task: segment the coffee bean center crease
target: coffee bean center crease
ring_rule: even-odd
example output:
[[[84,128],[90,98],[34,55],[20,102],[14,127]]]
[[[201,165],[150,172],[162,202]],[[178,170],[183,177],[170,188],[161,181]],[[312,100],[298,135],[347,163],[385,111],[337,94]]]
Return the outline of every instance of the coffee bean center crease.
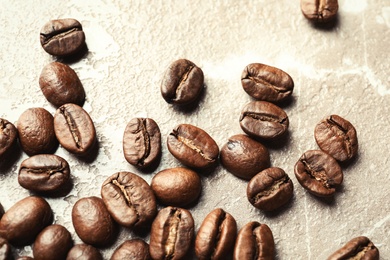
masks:
[[[77,148],[82,148],[81,141],[81,135],[78,129],[75,121],[71,114],[67,110],[66,112],[66,108],[62,107],[61,109],[60,107],[60,111],[63,115],[66,121],[72,136],[75,142]]]

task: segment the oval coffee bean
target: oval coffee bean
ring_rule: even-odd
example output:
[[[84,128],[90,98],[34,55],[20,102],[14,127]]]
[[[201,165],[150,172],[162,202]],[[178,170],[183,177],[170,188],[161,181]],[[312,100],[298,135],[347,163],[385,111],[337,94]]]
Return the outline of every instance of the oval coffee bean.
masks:
[[[47,193],[55,192],[60,190],[67,184],[70,179],[70,171],[69,166],[66,160],[56,155],[50,154],[39,154],[26,159],[22,162],[19,170],[18,181],[21,186],[29,190],[36,192],[43,192]]]
[[[302,155],[299,159],[295,165],[294,172],[297,179],[302,186],[314,195],[322,197],[328,197],[333,195],[336,191],[336,187],[342,183],[343,179],[343,173],[341,168],[335,159],[331,156],[324,152],[320,150],[309,150]]]
[[[259,63],[254,63],[246,66],[241,76],[241,82],[244,90],[252,97],[258,100],[268,101],[273,103],[278,102],[285,100],[293,94],[294,83],[290,75],[278,68],[263,64]]]
[[[60,143],[65,149],[71,153],[78,155],[83,156],[87,155],[94,146],[96,141],[96,133],[95,129],[94,124],[89,115],[83,108],[75,104],[65,104],[57,109],[54,118],[54,126],[55,134],[57,138]]]
[[[251,259],[271,260],[275,259],[275,247],[273,235],[271,229],[265,224],[261,224],[258,222],[254,221],[248,223],[242,227],[237,236],[236,242],[234,248],[234,260]]]
[[[325,23],[333,20],[336,18],[338,10],[338,0],[301,0],[300,3],[302,14],[309,20],[316,23]]]
[[[9,260],[13,259],[12,256],[12,252],[11,247],[8,243],[4,238],[0,237],[0,260]]]
[[[106,179],[102,186],[101,193],[102,198],[109,212],[116,222],[123,226],[130,228],[142,228],[150,225],[157,213],[157,205],[155,197],[151,188],[146,181],[137,175],[129,172],[118,172]]]
[[[203,221],[200,227],[196,236],[195,243],[195,252],[197,257],[201,260],[211,259],[212,260],[222,259],[226,259],[231,251],[232,251],[237,233],[237,225],[234,217],[222,209],[218,208],[210,212]]]
[[[7,120],[2,118],[0,118],[0,159],[7,154],[7,153],[15,143],[17,139],[18,135],[18,132],[15,126]]]
[[[72,211],[72,222],[75,230],[80,239],[87,244],[95,246],[105,246],[112,242],[112,240],[114,237],[114,223],[102,199],[95,197],[86,197],[78,200],[74,205]]]
[[[161,93],[166,102],[179,105],[187,105],[197,100],[201,93],[204,87],[204,78],[203,71],[192,62],[188,60],[184,59],[179,59],[171,64],[164,75],[163,80],[161,86]]]
[[[173,156],[186,166],[196,168],[205,168],[213,166],[217,163],[219,152],[219,147],[211,136],[203,130],[195,126],[188,124],[178,124],[172,131],[169,135],[167,139],[167,143],[168,149]]]
[[[46,109],[42,108],[30,108],[23,112],[20,116],[17,123],[17,128],[19,135],[19,140],[22,148],[24,152],[30,156],[38,154],[44,154],[53,153],[58,146],[58,142],[56,138],[54,130],[53,117]]]
[[[139,168],[146,168],[152,165],[159,159],[161,152],[161,135],[160,130],[157,124],[153,119],[147,118],[134,118],[128,123],[124,132],[123,141],[123,150],[125,158],[130,164]]]
[[[201,180],[198,174],[192,170],[180,167],[163,170],[157,173],[153,178],[151,182],[151,187],[159,202],[165,205],[183,207],[195,201],[199,198],[201,191]]]
[[[9,209],[4,214],[0,221],[0,236],[6,239],[10,243],[15,246],[23,246],[32,243],[39,232],[51,223],[53,218],[51,207],[43,198],[35,196],[29,196],[17,202]]]
[[[76,53],[85,46],[85,35],[82,29],[82,26],[79,21],[71,18],[63,19],[52,20],[46,23],[42,28],[40,34],[40,41],[41,45],[46,52],[52,55],[57,56],[68,56]]]
[[[61,225],[54,224],[47,227],[40,232],[36,239],[34,243],[33,249],[33,253],[34,259],[39,260],[51,260],[61,259],[65,260],[67,255],[73,244],[72,238],[70,232],[66,228]]]
[[[90,245],[84,244],[77,244],[72,247],[68,253],[66,260],[103,260],[103,258],[99,250],[94,247]]]
[[[289,120],[287,115],[284,110],[277,106],[269,102],[263,101],[254,101],[249,103],[242,109],[240,119],[240,125],[243,131],[250,136],[256,139],[262,139],[266,140],[275,139],[282,136],[287,132],[289,124]]]
[[[246,135],[240,134],[229,137],[228,141],[221,149],[221,154],[220,156],[221,162],[225,169],[232,173],[236,176],[243,179],[250,180],[254,175],[270,166],[270,158],[269,153],[267,148],[260,143],[252,139]]]
[[[190,212],[184,209],[173,207],[168,207],[161,209],[153,222],[150,235],[150,253],[153,259],[169,259],[173,260],[184,259],[184,258],[189,250],[194,234],[194,221]]]
[[[148,260],[152,259],[150,255],[149,249],[149,245],[144,241],[141,239],[131,239],[133,240],[128,240],[124,242],[117,248],[116,248],[111,257],[110,260],[118,260],[131,259],[144,260]]]
[[[344,161],[348,160],[352,158],[357,154],[358,148],[358,144],[357,135],[356,131],[354,127],[350,122],[343,118],[337,115],[331,115],[322,120],[316,125],[314,133],[316,141],[321,150],[322,150],[329,154],[337,160],[340,161]]]
[[[375,245],[370,241],[370,239],[364,236],[361,236],[354,238],[348,242],[341,248],[339,249],[326,259],[331,260],[342,260],[346,259],[363,260],[379,260],[379,251]]]

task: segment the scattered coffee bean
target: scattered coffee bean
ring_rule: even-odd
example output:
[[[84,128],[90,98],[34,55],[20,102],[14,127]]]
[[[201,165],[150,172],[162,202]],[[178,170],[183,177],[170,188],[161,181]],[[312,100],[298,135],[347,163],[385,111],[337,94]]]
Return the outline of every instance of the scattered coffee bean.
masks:
[[[7,154],[7,153],[15,143],[17,139],[18,135],[18,132],[15,126],[7,120],[2,118],[0,118],[0,159]]]
[[[349,259],[358,260],[379,260],[379,251],[375,245],[370,241],[370,239],[364,236],[361,236],[354,238],[348,242],[341,248],[339,249],[326,259],[331,260],[345,260]]]
[[[208,260],[227,259],[229,254],[233,249],[237,232],[237,225],[235,220],[232,215],[231,215],[220,208],[217,208],[210,212],[203,221],[200,227],[196,236],[195,243],[195,252],[197,257],[201,260]]]
[[[167,139],[167,143],[168,149],[172,155],[182,163],[188,167],[197,168],[201,169],[213,166],[217,163],[219,152],[219,147],[211,136],[203,130],[193,125],[187,124],[178,124],[172,131],[169,135]]]
[[[149,245],[144,241],[141,239],[134,239],[130,240],[127,240],[121,244],[118,248],[116,248],[113,254],[110,259],[111,260],[122,260],[126,259],[143,260],[148,260],[152,259],[150,255],[149,249]]]
[[[0,221],[5,212],[4,213],[4,209],[1,203],[0,204]]]
[[[309,20],[315,23],[324,23],[329,22],[333,20],[337,17],[338,7],[338,0],[301,0],[300,2],[301,10],[304,16]]]
[[[82,26],[79,21],[71,18],[63,19],[52,20],[46,23],[41,30],[40,35],[40,41],[41,45],[46,52],[52,55],[57,56],[67,56],[75,54],[85,46],[85,35],[82,29]]]
[[[326,152],[339,161],[344,161],[348,160],[352,158],[357,154],[358,148],[358,144],[357,135],[356,131],[354,127],[350,122],[343,118],[337,115],[332,115],[327,117],[317,124],[314,131],[315,139],[320,149]]]
[[[74,246],[73,246],[68,253],[66,260],[103,260],[103,258],[99,250],[94,247],[90,245],[84,244],[78,244]]]
[[[13,259],[12,256],[11,247],[6,240],[1,237],[0,238],[0,260],[9,260]]]

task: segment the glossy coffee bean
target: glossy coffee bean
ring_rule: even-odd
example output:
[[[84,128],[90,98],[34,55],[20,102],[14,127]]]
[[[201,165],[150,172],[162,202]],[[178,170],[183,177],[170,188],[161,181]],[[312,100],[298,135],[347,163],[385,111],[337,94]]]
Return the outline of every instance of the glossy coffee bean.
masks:
[[[182,207],[186,206],[196,201],[199,197],[202,189],[201,184],[201,179],[197,173],[187,168],[178,167],[163,170],[157,173],[153,178],[151,182],[151,187],[159,202],[165,205],[173,206]]]
[[[55,134],[58,140],[63,147],[68,151],[76,155],[85,156],[91,151],[94,146],[96,142],[96,133],[95,129],[94,124],[88,113],[81,107],[75,104],[68,103],[58,108],[55,114],[54,119],[54,126]]]
[[[26,159],[22,162],[19,170],[18,181],[21,186],[29,190],[36,192],[50,193],[59,191],[69,182],[70,178],[70,171],[68,163],[65,159],[56,155],[50,154],[39,154]]]
[[[314,195],[321,197],[327,197],[332,196],[335,192],[337,186],[341,185],[343,178],[343,173],[341,168],[336,160],[331,156],[324,152],[320,150],[309,150],[302,155],[299,159],[295,165],[294,172],[297,179],[302,186]]]
[[[73,103],[82,106],[84,102],[85,98],[85,92],[80,80],[77,74],[72,68],[65,64],[58,62],[51,62],[44,67],[40,75],[39,82],[40,87],[43,94],[50,103],[57,107],[61,106],[68,103]]]
[[[269,140],[279,138],[287,132],[289,124],[289,120],[287,115],[284,110],[277,106],[269,102],[263,101],[253,101],[244,106],[241,112],[240,119],[240,125],[243,131],[250,136],[256,139],[260,139]]]
[[[0,221],[5,212],[4,213],[4,209],[1,203],[0,204]]]
[[[204,78],[203,71],[192,62],[188,60],[184,59],[179,59],[171,64],[168,68],[163,78],[161,86],[161,93],[166,102],[178,105],[187,105],[197,100],[201,93],[204,87]]]
[[[345,260],[349,259],[358,260],[379,260],[379,251],[377,247],[370,241],[370,239],[364,236],[360,236],[354,238],[346,243],[346,244],[331,255],[326,260]]]
[[[8,243],[4,238],[0,237],[0,260],[9,260],[13,259],[12,256],[12,252],[11,247]]]
[[[62,259],[65,260],[69,250],[70,250],[73,245],[73,243],[70,232],[66,228],[61,225],[54,224],[47,227],[40,232],[36,239],[34,243],[33,249],[33,253],[34,259],[39,260],[58,260]]]
[[[32,243],[41,230],[48,226],[52,222],[53,216],[51,208],[49,204],[43,198],[35,196],[29,196],[17,202],[9,209],[4,214],[0,221],[0,236],[6,239],[10,243],[15,246],[23,246]]]
[[[86,197],[78,200],[73,207],[72,212],[72,221],[74,228],[76,232],[79,237],[84,243],[99,247],[107,246],[108,244],[112,242],[115,233],[114,228],[114,222],[109,213],[102,199],[95,197]]]
[[[153,222],[150,235],[150,252],[152,259],[159,260],[169,259],[173,260],[184,259],[191,245],[194,234],[194,221],[191,213],[187,210],[181,208],[171,207],[167,207],[162,209],[161,209]]]
[[[150,255],[149,249],[149,245],[144,241],[141,239],[131,239],[133,240],[128,240],[124,242],[117,248],[116,248],[111,257],[110,260],[122,260],[126,259],[143,260],[150,260],[152,259]]]
[[[236,176],[243,179],[250,180],[254,175],[270,166],[270,158],[269,154],[268,149],[259,142],[252,139],[247,135],[239,134],[230,137],[225,145],[221,149],[220,159],[222,164],[225,168],[227,170]]]
[[[302,14],[309,20],[315,23],[324,23],[329,22],[333,20],[337,17],[338,9],[338,0],[301,0],[300,3]]]
[[[130,164],[139,168],[146,168],[154,164],[159,159],[161,152],[161,135],[160,130],[157,124],[153,119],[149,118],[133,118],[127,125],[124,132],[123,141],[123,150],[125,158]]]
[[[254,221],[248,223],[242,227],[237,236],[236,242],[234,248],[234,260],[250,259],[263,260],[271,260],[275,259],[275,247],[273,235],[271,229],[265,224],[261,224],[258,222]]]
[[[356,129],[350,122],[343,118],[337,115],[331,115],[322,120],[316,125],[314,133],[315,139],[320,149],[326,152],[339,161],[344,161],[348,160],[352,158],[357,155],[358,149],[358,143]]]
[[[157,205],[155,197],[151,188],[145,180],[138,175],[128,172],[118,172],[106,179],[101,188],[101,195],[105,205],[106,205],[108,211],[117,223],[128,228],[142,228],[150,225],[157,213]]]
[[[237,225],[235,220],[232,215],[231,215],[220,208],[217,208],[212,211],[206,216],[201,225],[196,236],[195,243],[195,252],[197,257],[201,260],[219,260],[227,259],[229,255],[232,251],[237,233]]]
[[[30,108],[23,112],[20,116],[17,122],[17,129],[18,131],[20,144],[24,152],[30,156],[38,154],[44,154],[53,153],[58,146],[58,142],[55,135],[54,131],[53,116],[46,109],[42,108]]]
[[[103,258],[99,250],[94,247],[90,245],[84,244],[77,244],[72,247],[68,253],[66,260],[103,260]]]
[[[213,166],[217,163],[219,152],[219,147],[211,136],[206,132],[202,129],[193,125],[187,124],[178,124],[172,131],[169,135],[167,139],[167,143],[168,149],[173,156],[186,166],[199,169],[206,168]]]
[[[18,135],[18,132],[16,128],[12,123],[5,119],[1,118],[0,119],[0,159],[7,154],[7,153],[12,147],[15,143],[17,139]]]
[[[76,53],[85,46],[85,35],[82,29],[82,26],[79,21],[71,18],[63,19],[52,20],[46,23],[42,28],[40,34],[40,41],[41,45],[46,52],[52,55],[57,56],[68,56]]]
[[[276,102],[280,102],[285,100],[293,94],[294,83],[292,79],[289,74],[278,68],[263,64],[259,63],[254,63],[246,66],[241,76],[241,82],[244,90],[252,97],[256,99],[275,103]]]

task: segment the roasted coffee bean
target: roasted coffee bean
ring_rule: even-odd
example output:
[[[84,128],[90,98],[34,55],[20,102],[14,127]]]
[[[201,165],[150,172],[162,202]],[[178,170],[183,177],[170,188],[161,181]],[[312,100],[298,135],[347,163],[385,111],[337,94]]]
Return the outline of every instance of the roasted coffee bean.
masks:
[[[247,197],[250,203],[255,207],[259,209],[267,211],[271,211],[279,208],[287,203],[292,198],[293,194],[293,184],[291,180],[284,170],[280,168],[276,167],[272,167],[264,170],[254,176],[249,182],[247,186]]]
[[[34,243],[33,249],[33,253],[34,259],[39,260],[58,260],[62,259],[65,260],[67,255],[73,244],[72,238],[70,232],[66,228],[61,225],[54,224],[47,227],[40,232],[36,239]]]
[[[375,245],[370,241],[370,239],[364,236],[361,236],[354,238],[348,242],[341,248],[339,249],[326,259],[331,260],[345,260],[349,259],[358,260],[379,260],[379,251]]]
[[[46,52],[52,55],[57,56],[68,56],[76,53],[85,46],[85,35],[82,29],[82,26],[79,21],[71,18],[63,19],[52,20],[46,23],[41,30],[40,35],[40,41],[41,45]]]
[[[0,204],[0,221],[1,219],[4,214],[4,209],[1,203]]]
[[[26,159],[22,162],[19,170],[18,181],[21,186],[29,190],[36,192],[50,193],[59,191],[67,184],[70,179],[70,171],[69,166],[66,160],[56,155],[50,154],[39,154]]]
[[[102,199],[95,197],[86,197],[78,200],[73,207],[72,212],[72,222],[75,230],[80,239],[84,242],[91,245],[101,247],[106,246],[111,243],[114,237],[115,233],[114,227],[114,222],[109,213]]]
[[[159,260],[169,259],[173,260],[184,259],[184,258],[189,250],[194,234],[194,221],[192,215],[188,210],[169,206],[160,210],[158,214],[153,222],[150,235],[150,252],[152,259]]]
[[[0,159],[7,154],[7,153],[15,143],[17,139],[18,133],[18,132],[15,126],[7,120],[6,119],[0,118]]]
[[[304,16],[309,20],[316,23],[324,23],[329,22],[333,20],[337,17],[338,9],[338,0],[301,0],[300,2],[301,10]]]
[[[73,246],[69,252],[68,253],[66,260],[103,260],[103,258],[99,250],[94,247],[90,245],[84,244],[78,244],[74,246]]]
[[[8,243],[4,238],[0,237],[0,260],[11,260],[12,258],[11,246]]]
[[[145,180],[138,175],[128,172],[118,172],[106,179],[102,186],[101,193],[102,198],[109,212],[116,222],[123,226],[130,228],[142,228],[150,225],[157,213],[157,205],[155,197],[151,188]]]
[[[302,155],[299,159],[295,165],[294,172],[297,179],[302,186],[314,195],[322,197],[328,197],[333,195],[336,191],[336,187],[342,183],[343,179],[343,173],[341,168],[336,160],[331,156],[324,152],[320,150],[309,150]]]
[[[274,139],[278,138],[282,136],[287,132],[289,124],[289,120],[287,115],[284,110],[277,106],[269,102],[263,101],[254,101],[249,103],[242,109],[240,119],[240,125],[243,131],[250,136],[256,139],[262,139],[267,140]]]
[[[236,176],[243,179],[250,180],[254,175],[270,166],[270,158],[269,154],[268,149],[259,142],[255,141],[246,135],[240,134],[239,135],[235,135],[229,138],[227,143],[221,148],[221,153],[220,157],[222,165],[230,172]]]
[[[227,259],[228,256],[232,251],[237,233],[237,225],[235,220],[232,215],[231,215],[220,208],[217,208],[210,212],[203,221],[200,227],[196,236],[195,243],[195,252],[197,257],[201,260],[219,260]]]
[[[10,243],[15,246],[23,246],[32,243],[39,232],[51,223],[53,218],[51,207],[43,198],[35,196],[29,196],[17,202],[9,209],[4,214],[0,221],[0,236],[6,239]]]
[[[263,260],[271,260],[275,259],[275,247],[273,235],[271,229],[265,224],[261,224],[258,222],[254,221],[248,223],[242,227],[237,236],[236,242],[234,248],[234,260],[250,259]]]
[[[110,260],[122,260],[126,259],[143,260],[150,260],[152,259],[150,255],[149,249],[149,245],[144,241],[141,239],[131,239],[133,240],[128,240],[124,242],[117,248],[116,248],[111,257]]]
[[[188,60],[184,59],[179,59],[171,64],[164,75],[163,80],[161,86],[161,93],[166,102],[179,105],[187,105],[197,100],[201,93],[204,88],[204,78],[203,71],[192,62]]]
[[[159,158],[161,154],[161,135],[160,130],[157,124],[153,119],[147,118],[134,118],[128,123],[124,132],[123,141],[123,150],[125,158],[130,164],[139,168],[146,168],[154,164]]]
[[[68,103],[73,103],[82,106],[85,100],[85,92],[83,87],[77,74],[72,68],[65,64],[58,62],[53,62],[48,64],[44,67],[42,71],[39,79],[39,83],[41,90],[43,94],[50,103],[57,107],[61,106]]]
[[[63,147],[71,153],[78,155],[83,156],[87,155],[94,146],[96,141],[96,133],[95,129],[94,124],[89,115],[83,108],[75,104],[68,103],[58,108],[55,114],[54,119],[54,126],[55,134],[58,140]]]
[[[259,63],[254,63],[246,66],[241,76],[241,82],[244,90],[252,97],[256,99],[275,103],[276,102],[280,102],[285,100],[293,94],[294,83],[290,75],[278,68],[263,64]]]
[[[354,127],[350,122],[343,118],[337,115],[332,115],[327,117],[320,122],[316,125],[314,133],[315,139],[320,149],[326,152],[339,161],[344,161],[348,160],[352,158],[357,154],[358,148],[358,144],[357,135],[356,131]]]
[[[173,206],[182,207],[186,206],[194,202],[199,198],[201,191],[201,179],[197,173],[187,168],[178,167],[163,170],[157,173],[153,178],[151,182],[151,187],[159,202],[165,205]]]
[[[20,144],[24,152],[30,156],[38,154],[44,154],[53,153],[58,146],[58,142],[54,133],[53,116],[46,109],[42,108],[30,108],[23,112],[19,118],[17,122],[17,129],[18,131]]]
[[[187,124],[178,124],[172,131],[169,135],[167,139],[167,143],[168,149],[173,156],[186,166],[196,168],[205,168],[213,166],[217,163],[219,152],[219,147],[211,136],[203,130],[193,125]]]

